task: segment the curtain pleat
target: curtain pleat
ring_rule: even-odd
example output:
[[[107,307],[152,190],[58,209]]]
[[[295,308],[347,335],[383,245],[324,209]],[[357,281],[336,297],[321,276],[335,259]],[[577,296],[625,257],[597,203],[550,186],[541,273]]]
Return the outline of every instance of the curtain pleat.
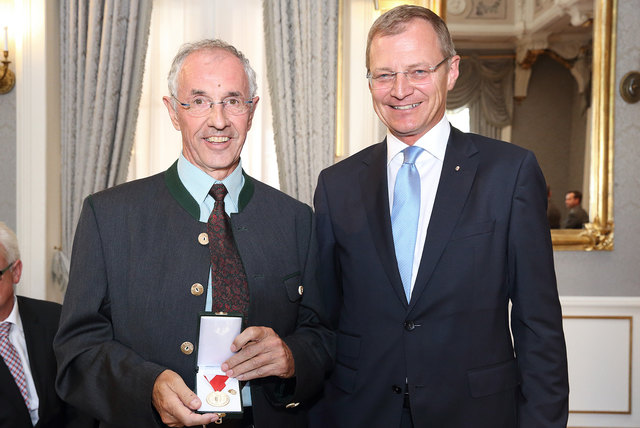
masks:
[[[513,93],[514,59],[487,59],[474,55],[468,55],[460,63],[460,73],[454,89],[448,93],[447,102],[447,109],[452,110],[465,106],[469,106],[470,122],[470,131],[493,138],[500,138],[501,129],[511,124],[513,108]]]
[[[265,0],[263,4],[267,69],[273,113],[273,124],[281,190],[305,203],[311,203],[318,174],[325,167],[332,163],[335,143],[335,119],[337,67],[338,0],[315,1],[311,0],[271,1]]]
[[[60,5],[61,39],[61,93],[62,129],[61,133],[62,175],[62,247],[54,256],[52,271],[55,283],[64,291],[68,280],[69,259],[75,227],[79,218],[82,202],[87,195],[123,182],[126,177],[139,103],[152,6],[152,0],[61,0]]]

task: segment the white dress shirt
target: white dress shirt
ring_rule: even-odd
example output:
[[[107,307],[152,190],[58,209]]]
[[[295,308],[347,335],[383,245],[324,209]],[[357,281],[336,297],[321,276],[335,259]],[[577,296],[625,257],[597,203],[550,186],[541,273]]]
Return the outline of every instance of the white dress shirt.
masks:
[[[10,322],[12,325],[9,334],[9,340],[15,348],[20,358],[25,376],[29,395],[29,411],[32,423],[35,427],[39,419],[38,413],[39,405],[39,401],[38,396],[30,367],[29,357],[28,355],[24,331],[18,307],[17,297],[14,296],[14,305],[12,310],[8,317],[3,322]]]
[[[417,158],[415,165],[419,172],[421,184],[421,201],[413,263],[411,283],[411,291],[413,290],[425,243],[430,219],[440,178],[447,144],[451,128],[445,115],[441,121],[417,141],[414,145],[425,149]],[[387,171],[390,213],[393,208],[393,199],[396,177],[404,159],[402,151],[409,146],[388,132],[387,137]]]

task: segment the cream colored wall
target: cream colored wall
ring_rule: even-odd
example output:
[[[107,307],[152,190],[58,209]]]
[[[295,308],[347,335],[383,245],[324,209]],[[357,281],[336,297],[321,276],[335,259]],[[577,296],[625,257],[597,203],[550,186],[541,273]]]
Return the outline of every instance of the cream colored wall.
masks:
[[[0,95],[0,219],[15,231],[16,223],[16,167],[15,163],[16,153],[16,97],[17,91],[15,86],[9,93]],[[14,33],[13,26],[9,31],[9,55],[7,59],[12,63],[8,67],[12,72],[16,73]],[[13,8],[13,0],[0,0],[0,15],[5,14],[8,9]],[[0,27],[9,24],[4,17],[0,16]],[[2,41],[4,50],[4,31],[2,31]]]
[[[58,12],[59,0],[17,0],[15,4],[14,14],[17,28],[23,32],[16,32],[16,141],[16,230],[20,244],[24,269],[17,293],[37,298],[61,301],[63,296],[53,290],[50,267],[54,246],[60,246],[60,156],[59,73]]]

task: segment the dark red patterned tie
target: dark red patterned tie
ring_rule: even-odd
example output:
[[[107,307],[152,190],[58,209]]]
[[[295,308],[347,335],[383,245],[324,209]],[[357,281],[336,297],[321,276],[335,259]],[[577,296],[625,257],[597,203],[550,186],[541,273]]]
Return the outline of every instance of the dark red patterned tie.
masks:
[[[235,245],[229,219],[224,209],[224,198],[227,193],[226,187],[222,184],[214,184],[209,193],[214,198],[215,204],[208,221],[207,230],[209,238],[209,246],[211,258],[212,284],[213,293],[212,298],[212,311],[217,312],[237,312],[242,314],[246,320],[249,303],[249,294],[247,280],[240,256]]]

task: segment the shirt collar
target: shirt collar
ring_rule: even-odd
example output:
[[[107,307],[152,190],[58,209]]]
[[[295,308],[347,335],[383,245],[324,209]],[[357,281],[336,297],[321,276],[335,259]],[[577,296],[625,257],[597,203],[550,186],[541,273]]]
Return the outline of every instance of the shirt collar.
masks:
[[[242,164],[240,159],[238,166],[222,181],[215,179],[188,161],[181,152],[179,157],[177,167],[180,180],[188,191],[198,204],[202,204],[206,199],[213,184],[220,183],[224,184],[228,192],[227,198],[225,198],[225,202],[230,201],[233,206],[231,211],[238,212],[238,201],[240,193],[244,184],[244,178],[242,172]]]
[[[437,159],[443,161],[449,136],[451,131],[451,127],[445,115],[435,126],[424,135],[418,139],[414,145],[422,148]],[[408,146],[397,138],[391,132],[387,131],[387,165]]]
[[[9,322],[15,326],[19,332],[23,333],[23,328],[21,320],[18,309],[18,303],[17,298],[14,293],[14,304],[11,312],[7,318],[5,320],[1,321],[2,323],[7,322]]]

